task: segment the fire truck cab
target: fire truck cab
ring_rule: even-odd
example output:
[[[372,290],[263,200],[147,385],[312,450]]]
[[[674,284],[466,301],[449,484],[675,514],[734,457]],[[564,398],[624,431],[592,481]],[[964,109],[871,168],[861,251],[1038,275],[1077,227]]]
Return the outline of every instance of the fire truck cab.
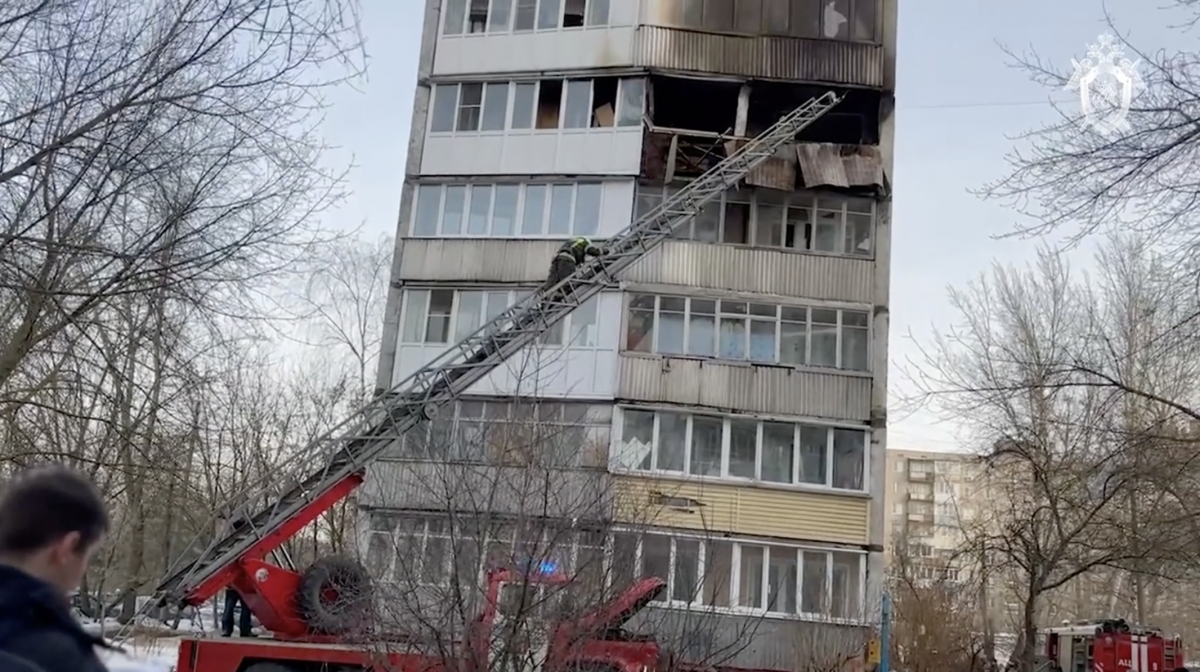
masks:
[[[1178,637],[1169,635],[1156,628],[1131,625],[1121,619],[1105,619],[1092,621],[1080,621],[1045,630],[1041,633],[1044,640],[1044,652],[1054,669],[1064,672],[1173,672],[1185,665],[1183,644]]]

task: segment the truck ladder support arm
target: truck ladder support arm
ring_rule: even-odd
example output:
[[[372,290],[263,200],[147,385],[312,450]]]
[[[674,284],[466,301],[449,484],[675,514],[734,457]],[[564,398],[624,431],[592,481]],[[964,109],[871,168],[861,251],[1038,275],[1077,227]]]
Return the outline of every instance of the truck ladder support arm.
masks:
[[[531,345],[578,306],[600,293],[619,274],[665,241],[675,229],[695,217],[703,207],[734,186],[782,146],[793,141],[798,133],[835,107],[843,98],[832,90],[803,104],[607,241],[601,255],[580,264],[573,274],[552,288],[535,293],[510,308],[386,392],[325,435],[291,457],[277,468],[279,491],[268,489],[247,493],[246,502],[263,507],[246,526],[221,537],[190,559],[180,559],[175,568],[158,586],[152,603],[193,602],[216,591],[242,557],[260,557],[317,517],[362,481],[354,476],[400,440],[403,434],[422,422],[436,417],[441,408],[454,401],[511,356]],[[352,482],[344,494],[330,494]]]

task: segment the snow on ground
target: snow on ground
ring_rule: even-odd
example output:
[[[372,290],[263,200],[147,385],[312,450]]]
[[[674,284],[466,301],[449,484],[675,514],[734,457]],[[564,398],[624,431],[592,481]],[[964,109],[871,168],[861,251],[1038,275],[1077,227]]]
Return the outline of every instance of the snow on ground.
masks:
[[[172,672],[176,665],[180,638],[160,638],[151,640],[127,642],[123,647],[126,652],[102,651],[101,657],[110,672]]]

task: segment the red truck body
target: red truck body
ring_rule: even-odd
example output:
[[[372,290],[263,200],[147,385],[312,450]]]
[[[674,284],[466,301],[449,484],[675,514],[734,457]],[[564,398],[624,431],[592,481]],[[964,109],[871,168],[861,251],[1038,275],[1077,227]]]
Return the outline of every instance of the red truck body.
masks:
[[[1063,672],[1171,672],[1185,665],[1185,654],[1182,641],[1177,637],[1168,636],[1158,629],[1130,625],[1121,620],[1110,619],[1071,624],[1045,630],[1045,656]]]

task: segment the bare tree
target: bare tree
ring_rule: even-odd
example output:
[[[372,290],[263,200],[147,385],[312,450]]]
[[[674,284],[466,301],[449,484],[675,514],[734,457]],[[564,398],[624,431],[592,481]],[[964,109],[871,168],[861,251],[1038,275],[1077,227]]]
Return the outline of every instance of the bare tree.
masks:
[[[973,567],[961,567],[962,557],[955,554],[945,557],[927,554],[905,534],[893,541],[889,579],[889,591],[892,601],[892,628],[890,644],[892,660],[897,668],[912,672],[963,672],[988,670],[984,632],[982,605],[978,604]]]
[[[1163,573],[1190,545],[1169,507],[1148,507],[1132,516],[1131,506],[1158,499],[1180,472],[1177,466],[1137,458],[1138,453],[1164,437],[1164,416],[1130,412],[1130,395],[1112,386],[1096,386],[1080,364],[1107,353],[1103,347],[1121,341],[1096,336],[1109,298],[1073,280],[1063,256],[1043,252],[1035,266],[1024,270],[999,268],[964,291],[951,290],[951,298],[965,326],[938,337],[926,354],[920,385],[938,409],[966,424],[984,454],[992,510],[967,529],[969,547],[988,574],[985,579],[1011,585],[1021,606],[1016,630],[1022,635],[1015,659],[1027,667],[1034,664],[1036,629],[1047,615],[1043,611],[1045,597],[1076,579],[1103,569]],[[1128,349],[1112,359],[1125,361]],[[1111,325],[1099,334],[1113,334]]]
[[[381,343],[381,333],[379,325],[383,323],[391,262],[395,244],[392,236],[384,236],[372,241],[350,236],[323,245],[308,263],[302,266],[297,279],[302,291],[292,292],[288,298],[304,329],[299,341],[318,349],[323,361],[336,363],[339,370],[348,369],[352,374],[349,382],[362,403],[371,392]]]
[[[57,334],[83,329],[118,296],[169,298],[198,311],[191,319],[234,313],[244,317],[261,313],[261,307],[249,308],[252,295],[272,273],[298,257],[312,237],[312,216],[336,198],[338,179],[317,164],[323,149],[315,130],[320,90],[354,73],[357,36],[352,2],[294,2],[283,5],[267,0],[196,0],[132,4],[109,0],[17,0],[0,8],[0,87],[7,93],[0,114],[0,220],[0,391],[6,391],[17,369]],[[23,401],[17,389],[3,397]]]

